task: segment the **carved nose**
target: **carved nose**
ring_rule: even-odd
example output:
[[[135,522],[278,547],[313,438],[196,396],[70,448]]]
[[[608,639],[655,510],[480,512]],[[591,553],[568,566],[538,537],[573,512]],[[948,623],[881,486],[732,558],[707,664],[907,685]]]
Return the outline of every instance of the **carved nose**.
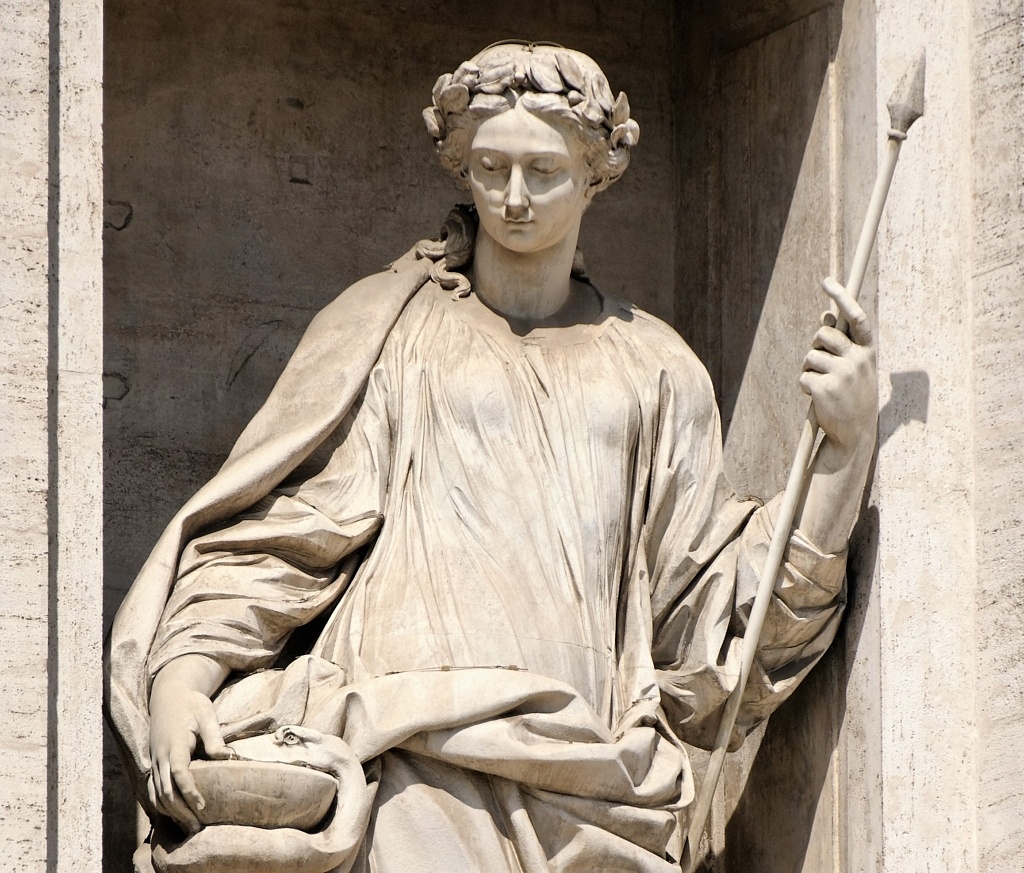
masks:
[[[519,221],[526,220],[529,216],[530,201],[529,195],[521,169],[517,164],[512,166],[505,199],[505,216],[506,220]]]

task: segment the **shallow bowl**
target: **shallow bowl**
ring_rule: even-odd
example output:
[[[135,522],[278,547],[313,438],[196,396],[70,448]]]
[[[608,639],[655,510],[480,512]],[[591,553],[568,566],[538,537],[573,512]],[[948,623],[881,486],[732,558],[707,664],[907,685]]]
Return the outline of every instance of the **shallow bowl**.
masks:
[[[287,827],[310,831],[321,822],[333,803],[337,790],[337,781],[327,773],[305,767],[290,764],[231,760],[217,761],[196,760],[191,763],[190,770],[197,787],[207,806],[196,815],[204,825],[231,824],[270,828]]]

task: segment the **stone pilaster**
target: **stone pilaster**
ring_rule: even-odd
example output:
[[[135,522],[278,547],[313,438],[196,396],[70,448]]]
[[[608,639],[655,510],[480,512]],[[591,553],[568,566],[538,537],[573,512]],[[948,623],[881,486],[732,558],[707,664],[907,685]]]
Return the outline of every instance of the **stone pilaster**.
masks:
[[[0,366],[0,480],[5,498],[0,503],[0,537],[3,543],[5,604],[0,613],[0,686],[8,718],[0,764],[0,836],[8,870],[100,871],[101,721],[102,484],[101,475],[102,349],[102,3],[97,0],[55,0],[50,5],[0,1],[0,52],[4,56],[0,126],[0,174],[6,180],[0,195]]]

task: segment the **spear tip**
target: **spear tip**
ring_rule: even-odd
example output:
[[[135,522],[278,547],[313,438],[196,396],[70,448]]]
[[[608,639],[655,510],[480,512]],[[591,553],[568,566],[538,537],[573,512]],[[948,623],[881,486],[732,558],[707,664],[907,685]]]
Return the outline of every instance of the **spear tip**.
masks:
[[[913,123],[924,114],[925,56],[923,49],[914,62],[905,72],[887,104],[893,129],[905,134]]]

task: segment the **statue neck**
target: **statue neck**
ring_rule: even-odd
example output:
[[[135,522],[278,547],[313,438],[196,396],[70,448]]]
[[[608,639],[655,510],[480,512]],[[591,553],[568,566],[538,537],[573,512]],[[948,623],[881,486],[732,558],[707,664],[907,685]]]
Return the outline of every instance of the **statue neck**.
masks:
[[[490,308],[511,321],[529,324],[540,324],[550,319],[566,307],[572,293],[571,272],[578,234],[571,234],[555,245],[540,252],[522,253],[512,251],[501,246],[481,227],[476,238],[473,265],[473,289],[481,301]]]

